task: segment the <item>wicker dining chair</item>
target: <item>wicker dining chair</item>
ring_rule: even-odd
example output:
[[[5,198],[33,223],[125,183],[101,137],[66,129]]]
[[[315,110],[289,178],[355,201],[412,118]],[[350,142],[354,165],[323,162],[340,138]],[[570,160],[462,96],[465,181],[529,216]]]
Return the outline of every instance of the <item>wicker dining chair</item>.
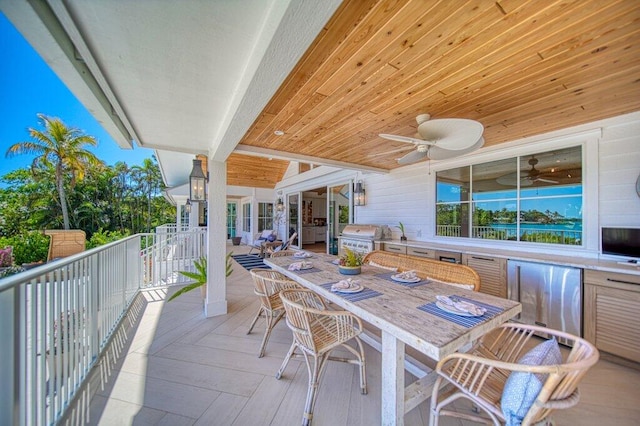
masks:
[[[436,365],[437,377],[431,399],[431,426],[437,426],[440,414],[495,425],[519,423],[528,425],[545,421],[554,409],[564,409],[576,405],[579,399],[578,384],[590,367],[598,361],[599,352],[592,344],[581,338],[566,333],[537,326],[512,323],[506,323],[489,333],[468,353],[455,353],[444,358]],[[486,413],[488,417],[442,409],[459,398],[469,399],[482,412]],[[557,343],[549,340],[535,346],[539,339],[532,337],[533,333],[544,333],[558,340],[563,338],[573,346],[563,357],[559,349],[551,347]],[[439,391],[447,382],[453,385],[445,387],[442,396]],[[545,356],[549,362],[539,362]]]
[[[363,330],[362,322],[359,318],[346,311],[327,310],[323,299],[309,289],[282,290],[280,294],[286,313],[286,323],[293,332],[294,340],[289,351],[276,375],[276,379],[280,379],[291,357],[295,355],[302,355],[305,360],[309,376],[309,382],[302,424],[307,426],[311,423],[318,387],[327,360],[334,360],[359,365],[361,394],[367,394],[365,357],[363,345],[358,336]],[[330,357],[331,352],[340,346],[353,354],[355,358],[346,358]],[[356,348],[346,343],[351,340],[355,340]],[[297,348],[302,354],[294,354]]]
[[[282,250],[280,251],[271,253],[270,257],[272,258],[279,257],[289,256],[293,256],[296,252],[295,250]]]
[[[264,316],[266,323],[264,336],[260,348],[258,356],[260,358],[264,356],[266,346],[272,330],[285,314],[282,302],[279,296],[279,292],[283,289],[294,288],[301,288],[297,283],[289,279],[284,275],[276,271],[269,269],[255,268],[250,270],[254,283],[254,293],[259,296],[261,306],[252,322],[247,334],[251,333],[260,316]]]

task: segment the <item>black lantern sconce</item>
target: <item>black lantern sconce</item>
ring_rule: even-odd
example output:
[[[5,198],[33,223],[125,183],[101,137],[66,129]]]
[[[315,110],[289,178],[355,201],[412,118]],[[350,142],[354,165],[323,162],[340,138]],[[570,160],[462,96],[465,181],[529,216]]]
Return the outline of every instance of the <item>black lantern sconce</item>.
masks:
[[[206,188],[208,177],[203,173],[202,166],[202,161],[198,159],[193,159],[193,167],[189,177],[190,185],[190,193],[189,200],[192,201],[198,201],[196,202],[206,201]]]
[[[354,198],[354,205],[357,206],[362,206],[366,205],[365,188],[364,190],[363,184],[361,180],[359,180],[354,186],[354,192],[353,190]]]

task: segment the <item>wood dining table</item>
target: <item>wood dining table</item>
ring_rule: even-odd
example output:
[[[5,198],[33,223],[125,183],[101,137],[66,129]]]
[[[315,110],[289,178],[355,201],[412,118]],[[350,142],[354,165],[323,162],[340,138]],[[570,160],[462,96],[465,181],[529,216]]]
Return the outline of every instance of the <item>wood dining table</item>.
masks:
[[[429,371],[405,388],[405,345],[409,345],[436,362],[453,352],[469,349],[474,341],[521,312],[520,303],[430,280],[423,276],[418,283],[400,283],[392,279],[393,272],[377,267],[363,264],[361,274],[348,277],[339,273],[335,256],[313,252],[310,258],[302,259],[291,256],[264,259],[265,264],[374,326],[381,330],[382,408],[381,417],[383,425],[402,425],[406,413],[431,396],[436,377],[435,371]],[[436,303],[438,295],[449,296],[484,307],[487,311],[482,316],[474,317],[455,315],[438,307]],[[340,293],[331,291],[331,285],[347,278],[355,279],[364,289],[357,293]],[[303,270],[289,270],[290,264],[302,261],[311,262],[311,268]]]

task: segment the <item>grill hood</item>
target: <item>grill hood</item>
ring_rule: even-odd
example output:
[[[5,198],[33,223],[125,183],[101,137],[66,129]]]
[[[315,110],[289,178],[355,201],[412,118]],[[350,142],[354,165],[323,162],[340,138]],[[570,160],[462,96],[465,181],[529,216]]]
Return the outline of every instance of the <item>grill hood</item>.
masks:
[[[341,234],[341,238],[348,238],[368,240],[381,240],[390,238],[391,235],[391,231],[389,227],[385,225],[376,225],[366,224],[362,225],[356,224],[346,225]]]

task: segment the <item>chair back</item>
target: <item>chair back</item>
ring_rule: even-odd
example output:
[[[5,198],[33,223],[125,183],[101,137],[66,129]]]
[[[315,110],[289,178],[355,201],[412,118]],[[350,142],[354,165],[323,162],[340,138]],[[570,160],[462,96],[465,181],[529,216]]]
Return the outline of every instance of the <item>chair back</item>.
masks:
[[[325,304],[319,296],[310,290],[306,289],[296,289],[294,290],[284,290],[280,292],[280,297],[286,313],[286,320],[287,324],[292,331],[295,339],[302,349],[310,353],[317,353],[317,350],[311,325],[316,317],[321,314],[326,308]]]
[[[50,240],[47,261],[70,256],[84,251],[86,243],[86,235],[84,231],[80,230],[45,230],[44,234],[50,237]]]
[[[287,250],[291,245],[298,235],[295,231],[283,245],[281,250]]]
[[[292,256],[297,252],[293,250],[279,250],[281,251],[273,252],[271,253],[270,257],[274,258],[275,257],[279,257]]]
[[[269,269],[255,268],[250,270],[254,283],[254,293],[259,296],[262,306],[271,311],[282,308],[282,303],[279,296],[279,292],[284,289],[291,288],[299,288],[298,284],[279,272]]]
[[[550,333],[558,339],[562,337],[573,343],[573,347],[561,367],[550,373],[539,395],[524,419],[523,425],[530,419],[532,424],[546,418],[553,409],[569,408],[577,403],[579,398],[578,385],[587,372],[599,360],[599,353],[593,344],[581,338],[560,332],[553,331]]]

